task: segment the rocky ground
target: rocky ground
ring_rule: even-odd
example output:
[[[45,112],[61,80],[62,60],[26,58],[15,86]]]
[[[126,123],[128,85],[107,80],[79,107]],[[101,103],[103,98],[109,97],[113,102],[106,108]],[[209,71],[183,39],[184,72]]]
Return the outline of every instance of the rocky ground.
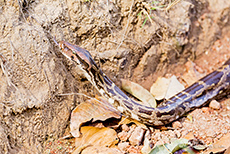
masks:
[[[200,72],[205,74],[221,66],[225,60],[230,57],[229,50],[229,24],[230,2],[226,0],[222,1],[214,0],[189,0],[185,1],[179,0],[174,3],[170,1],[145,1],[141,0],[123,1],[104,0],[92,1],[88,0],[72,1],[44,1],[20,0],[18,1],[0,1],[0,16],[1,21],[0,50],[0,76],[0,122],[0,153],[42,153],[46,151],[48,145],[50,152],[61,153],[68,149],[73,150],[75,148],[67,141],[59,141],[69,129],[70,113],[75,106],[84,101],[85,97],[77,95],[60,96],[60,94],[81,93],[92,96],[98,94],[77,68],[60,53],[53,40],[55,36],[58,41],[63,40],[76,44],[90,51],[95,60],[106,74],[120,87],[120,78],[125,78],[136,82],[149,89],[158,76],[164,76],[168,74],[173,74],[180,78],[186,71],[184,64],[188,61],[193,61]],[[220,109],[204,108],[198,109],[191,113],[194,119],[192,124],[189,120],[185,120],[174,130],[159,130],[153,127],[152,144],[167,142],[171,136],[183,137],[189,133],[200,139],[204,140],[207,144],[214,142],[229,132],[229,99],[220,102]],[[63,148],[63,144],[69,148]]]

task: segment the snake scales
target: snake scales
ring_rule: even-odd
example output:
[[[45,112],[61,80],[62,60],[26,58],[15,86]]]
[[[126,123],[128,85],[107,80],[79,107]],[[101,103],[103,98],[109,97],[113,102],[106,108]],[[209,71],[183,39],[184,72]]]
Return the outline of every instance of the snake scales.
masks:
[[[187,88],[164,102],[156,108],[147,107],[138,103],[134,100],[130,98],[117,87],[101,70],[96,64],[88,51],[77,46],[64,41],[57,43],[54,38],[55,43],[62,49],[62,53],[68,58],[76,63],[84,73],[87,79],[93,84],[103,97],[107,98],[112,105],[117,108],[120,112],[146,124],[157,126],[167,124],[177,119],[186,113],[196,108],[204,105],[211,99],[217,96],[224,91],[230,88],[230,59],[220,68],[204,77]]]

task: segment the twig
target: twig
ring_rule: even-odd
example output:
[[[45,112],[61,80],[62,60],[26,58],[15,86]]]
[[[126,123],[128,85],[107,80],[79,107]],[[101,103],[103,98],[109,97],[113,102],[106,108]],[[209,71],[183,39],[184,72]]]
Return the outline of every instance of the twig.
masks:
[[[168,5],[166,9],[165,10],[167,13],[169,9],[174,6],[182,0],[176,0],[174,1]]]

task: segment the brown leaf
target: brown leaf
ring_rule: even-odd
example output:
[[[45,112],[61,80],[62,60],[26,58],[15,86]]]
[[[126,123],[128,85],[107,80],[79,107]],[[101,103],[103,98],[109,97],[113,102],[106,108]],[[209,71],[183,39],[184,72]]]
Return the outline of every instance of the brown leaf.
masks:
[[[156,107],[156,103],[155,99],[151,93],[138,84],[124,79],[121,79],[122,83],[122,89],[123,89],[127,92],[131,94],[143,102],[139,102],[142,104],[150,107],[154,107],[154,108]]]
[[[163,77],[158,77],[155,83],[151,86],[150,91],[150,92],[157,100],[161,100],[165,98],[165,97],[170,81],[171,80]]]
[[[190,132],[183,137],[184,138],[190,140],[195,139],[195,137],[193,133],[194,132]]]
[[[184,89],[184,86],[177,80],[176,76],[173,75],[172,77],[167,79],[163,77],[159,77],[156,82],[152,85],[150,90],[151,94],[153,94],[157,100],[160,100],[166,98],[164,99],[168,99]]]
[[[91,146],[109,147],[111,147],[118,143],[118,139],[116,131],[112,129],[104,127],[105,128],[98,128],[90,126],[85,126],[81,127],[81,129],[82,134],[81,137],[76,137],[75,140],[75,145],[77,149],[74,151],[80,152],[84,149]]]
[[[185,89],[185,88],[177,79],[175,75],[173,75],[170,79],[170,81],[168,89],[166,94],[165,99],[169,99],[171,97],[175,95],[179,92]]]
[[[96,99],[92,99],[85,101],[87,102],[82,103],[79,105],[72,111],[71,115],[70,126],[71,134],[75,137],[79,137],[80,135],[79,129],[82,124],[89,121],[93,119],[93,122],[99,120],[103,121],[109,118],[115,118],[119,119],[121,116],[120,112],[118,111],[114,108],[106,101],[101,98],[98,102]]]
[[[208,148],[208,149],[203,153],[208,154],[212,152],[213,153],[217,153],[222,152],[230,146],[230,133],[227,134],[221,138],[215,143]]]
[[[227,150],[226,150],[224,154],[230,154],[230,145]]]
[[[122,118],[118,125],[126,124],[135,123],[136,125],[141,127],[142,128],[147,130],[148,129],[147,126],[142,123],[141,123],[138,121],[134,119],[131,119],[123,117]]]

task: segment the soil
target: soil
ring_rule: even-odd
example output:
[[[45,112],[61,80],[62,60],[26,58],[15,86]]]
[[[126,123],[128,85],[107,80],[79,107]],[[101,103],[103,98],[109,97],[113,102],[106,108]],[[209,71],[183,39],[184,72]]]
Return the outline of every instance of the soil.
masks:
[[[160,1],[156,4],[151,1],[137,0],[127,1],[123,0],[117,1],[112,0],[105,1],[101,0],[95,1],[86,0],[72,1],[41,1],[0,1],[0,16],[1,22],[0,27],[1,31],[0,40],[0,84],[0,153],[42,153],[49,152],[58,153],[71,152],[75,147],[67,141],[60,141],[69,130],[70,113],[77,104],[83,102],[86,98],[75,93],[83,93],[91,96],[98,94],[72,62],[66,59],[60,52],[53,40],[54,36],[58,41],[64,40],[78,45],[90,51],[95,60],[106,74],[119,86],[121,77],[137,82],[148,90],[158,76],[164,76],[168,74],[173,74],[180,78],[186,72],[185,65],[186,61],[193,61],[204,75],[221,66],[230,56],[229,46],[230,30],[230,1],[226,0],[221,1],[215,0],[197,0],[178,1],[176,5],[171,5],[170,1]],[[221,109],[208,112],[204,109],[198,109],[192,112],[194,123],[184,120],[183,127],[174,131],[160,131],[156,129],[151,138],[155,138],[154,135],[160,136],[159,141],[179,132],[180,137],[191,132],[198,138],[209,144],[214,142],[221,137],[230,132],[229,98],[221,102]],[[158,140],[153,140],[154,145]],[[167,142],[167,138],[161,142]]]

